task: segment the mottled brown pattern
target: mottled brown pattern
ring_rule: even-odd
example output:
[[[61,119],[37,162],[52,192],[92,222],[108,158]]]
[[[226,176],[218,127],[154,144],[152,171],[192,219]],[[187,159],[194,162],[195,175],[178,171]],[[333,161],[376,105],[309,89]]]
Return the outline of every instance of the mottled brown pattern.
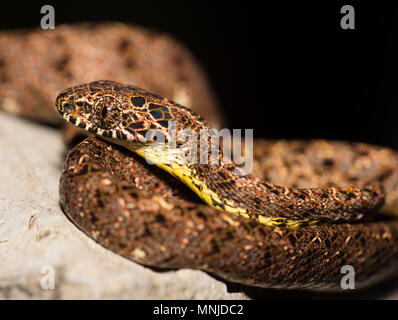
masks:
[[[102,244],[121,254],[139,262],[160,267],[192,267],[211,271],[234,281],[263,286],[309,287],[320,286],[339,286],[340,268],[346,264],[354,265],[358,282],[370,281],[383,270],[394,265],[397,255],[397,239],[398,223],[395,219],[383,222],[384,217],[375,215],[384,202],[384,189],[389,195],[386,210],[393,208],[397,180],[396,169],[397,154],[389,149],[360,144],[320,141],[304,142],[259,142],[255,157],[262,165],[256,164],[256,170],[266,176],[268,182],[251,175],[238,175],[233,164],[223,160],[220,165],[189,164],[191,173],[218,195],[223,201],[215,206],[222,210],[226,204],[225,200],[232,201],[234,206],[246,209],[252,219],[247,219],[209,208],[197,203],[182,201],[175,185],[164,185],[164,174],[160,173],[160,179],[155,183],[158,172],[136,163],[133,156],[121,153],[108,144],[93,138],[87,140],[71,151],[64,166],[60,190],[61,202],[66,212],[77,225]],[[155,120],[150,110],[162,110],[162,115],[169,114],[177,123],[177,130],[187,125],[196,132],[209,127],[202,118],[188,109],[142,89],[109,81],[101,81],[63,90],[58,97],[55,105],[65,119],[84,129],[123,145],[127,143],[149,143],[141,132],[153,125],[169,137],[169,129]],[[278,226],[268,227],[258,222],[260,216],[301,221],[306,219],[339,223],[313,226],[302,223],[299,229],[286,228],[283,220]],[[287,182],[287,171],[294,166],[293,174],[299,183],[308,183],[303,189],[292,180],[284,188],[274,183]],[[117,114],[108,119],[113,105],[118,110]],[[353,220],[362,221],[351,224],[341,223]],[[334,183],[342,179],[343,188]],[[105,97],[112,103],[101,104]],[[127,129],[133,122],[134,130]],[[264,156],[271,162],[261,161]],[[299,168],[293,164],[301,161]],[[149,178],[148,185],[142,182]]]
[[[100,79],[110,79],[138,85],[200,111],[216,126],[221,124],[221,119],[214,96],[200,67],[187,49],[169,35],[132,25],[121,23],[81,23],[73,24],[57,25],[55,30],[36,29],[0,31],[0,108],[21,116],[48,123],[58,123],[59,119],[53,109],[53,102],[58,92],[67,87]]]

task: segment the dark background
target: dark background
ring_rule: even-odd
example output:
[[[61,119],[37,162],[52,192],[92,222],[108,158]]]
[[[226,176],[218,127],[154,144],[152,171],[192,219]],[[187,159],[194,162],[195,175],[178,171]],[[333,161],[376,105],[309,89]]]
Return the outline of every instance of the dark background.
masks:
[[[398,148],[398,9],[391,4],[375,1],[328,1],[297,1],[262,4],[258,2],[150,1],[112,1],[106,2],[88,2],[78,1],[22,3],[1,3],[0,29],[28,27],[38,27],[41,19],[40,9],[43,4],[52,4],[55,9],[56,24],[80,21],[109,21],[116,20],[135,23],[170,33],[185,44],[204,66],[231,128],[254,128],[255,137],[280,138],[329,138],[369,142]],[[356,30],[342,30],[340,26],[341,8],[345,3],[355,7]]]

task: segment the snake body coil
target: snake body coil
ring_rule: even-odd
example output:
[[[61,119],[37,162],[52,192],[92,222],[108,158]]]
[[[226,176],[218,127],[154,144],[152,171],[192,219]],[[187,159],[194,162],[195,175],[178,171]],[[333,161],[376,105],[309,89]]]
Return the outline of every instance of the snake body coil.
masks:
[[[382,149],[376,159],[366,158],[377,163],[389,163],[383,166],[377,166],[369,173],[372,163],[358,171],[355,186],[327,186],[323,188],[304,188],[282,187],[249,174],[239,175],[234,164],[224,158],[220,149],[217,164],[184,163],[181,159],[186,153],[183,142],[177,140],[177,147],[166,152],[177,155],[177,162],[167,162],[167,154],[156,147],[149,130],[162,133],[168,143],[171,139],[170,120],[175,122],[177,132],[187,128],[198,134],[209,127],[201,117],[187,108],[138,88],[109,81],[98,81],[64,90],[57,96],[56,107],[65,120],[112,143],[122,146],[125,151],[96,138],[88,138],[70,152],[64,165],[60,187],[61,204],[71,219],[85,232],[103,245],[120,254],[143,264],[167,268],[197,268],[215,273],[229,280],[253,285],[296,288],[311,287],[337,287],[340,283],[342,265],[353,265],[358,284],[365,284],[386,275],[385,270],[393,268],[397,257],[398,241],[398,220],[383,221],[377,213],[384,203],[386,194],[387,204],[384,209],[396,201],[389,196],[395,192],[395,180],[388,179],[395,174],[397,161],[385,161],[387,149]],[[181,186],[171,175],[182,181],[210,206],[202,205],[189,191],[181,191]],[[136,154],[150,160],[163,170],[145,164]],[[368,149],[372,152],[379,149],[364,145],[350,149]],[[396,160],[398,156],[388,150],[388,156]]]

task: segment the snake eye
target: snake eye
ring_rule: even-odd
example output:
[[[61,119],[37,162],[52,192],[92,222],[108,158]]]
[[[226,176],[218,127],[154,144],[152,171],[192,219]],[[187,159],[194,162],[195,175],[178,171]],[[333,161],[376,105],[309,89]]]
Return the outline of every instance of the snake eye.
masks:
[[[63,105],[63,109],[68,112],[74,111],[73,110],[74,108],[72,104],[68,103],[66,103]]]
[[[109,108],[108,106],[104,106],[102,109],[101,114],[102,118],[106,118]]]
[[[112,96],[103,96],[95,103],[93,113],[93,121],[99,128],[107,130],[111,129],[115,127],[120,123],[122,114],[122,108],[120,103],[117,99]]]

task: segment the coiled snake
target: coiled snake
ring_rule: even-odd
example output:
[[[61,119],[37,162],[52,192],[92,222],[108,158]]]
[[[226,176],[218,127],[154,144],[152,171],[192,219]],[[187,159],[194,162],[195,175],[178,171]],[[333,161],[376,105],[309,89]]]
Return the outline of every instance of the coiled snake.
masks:
[[[273,182],[283,182],[283,169],[273,181],[264,181],[250,174],[242,175],[237,173],[236,166],[219,154],[219,164],[193,164],[160,162],[166,155],[154,147],[154,139],[147,139],[149,130],[161,131],[168,141],[171,134],[168,121],[175,121],[177,132],[187,127],[196,133],[209,128],[204,119],[189,109],[139,88],[110,81],[98,81],[64,90],[56,98],[56,108],[63,118],[76,126],[101,138],[92,137],[85,140],[69,152],[63,167],[60,185],[60,199],[65,212],[82,230],[104,246],[128,258],[143,264],[163,268],[196,268],[214,273],[226,279],[251,285],[295,288],[338,287],[342,276],[341,266],[353,265],[357,287],[367,284],[387,275],[395,267],[398,245],[398,220],[377,213],[393,212],[397,206],[398,177],[397,173],[398,155],[391,150],[367,145],[320,141],[290,143],[288,148],[281,148],[278,143],[258,142],[256,155],[264,158],[264,162],[279,159],[268,167],[280,166],[291,157],[311,174],[311,170],[323,170],[318,176],[329,170],[330,181],[321,183],[329,186],[322,188],[305,188],[281,187]],[[201,201],[175,178],[189,186],[207,205]],[[142,157],[149,158],[156,166],[146,164]],[[272,179],[272,169],[268,169],[268,177]],[[338,182],[345,186],[335,186]]]

